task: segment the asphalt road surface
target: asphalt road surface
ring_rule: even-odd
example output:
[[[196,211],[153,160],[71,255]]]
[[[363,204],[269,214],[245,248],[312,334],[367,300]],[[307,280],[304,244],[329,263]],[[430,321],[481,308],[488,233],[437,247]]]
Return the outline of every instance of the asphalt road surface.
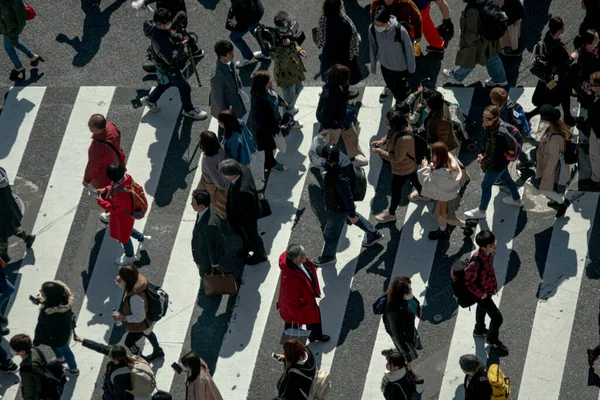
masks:
[[[252,268],[233,256],[241,241],[228,230],[227,253],[221,264],[243,280],[238,297],[197,297],[200,281],[188,246],[195,216],[189,205],[191,192],[200,178],[198,132],[217,129],[215,120],[192,122],[179,116],[179,97],[173,89],[162,97],[160,114],[149,114],[138,100],[156,83],[142,71],[147,43],[140,26],[152,14],[133,10],[127,1],[64,1],[56,2],[30,1],[39,15],[25,27],[21,39],[47,60],[36,69],[29,69],[26,81],[13,88],[7,76],[12,66],[7,57],[0,57],[0,95],[5,95],[5,107],[0,116],[0,165],[8,171],[14,192],[22,198],[26,209],[23,226],[38,236],[28,254],[20,241],[11,241],[8,275],[18,288],[8,306],[11,333],[34,333],[37,311],[26,298],[49,279],[66,281],[74,293],[79,336],[116,344],[125,336],[122,327],[112,326],[110,312],[119,306],[122,293],[113,282],[118,270],[111,260],[121,252],[98,218],[99,209],[81,186],[89,142],[88,115],[100,111],[119,126],[130,174],[144,186],[152,204],[148,216],[135,226],[153,237],[138,254],[138,264],[150,281],[163,286],[171,296],[171,311],[154,329],[168,357],[154,364],[159,388],[170,391],[176,399],[185,399],[184,378],[173,373],[169,365],[192,348],[206,360],[225,399],[271,399],[277,396],[276,383],[283,367],[269,356],[281,350],[279,341],[284,326],[276,310],[279,271],[277,258],[289,243],[301,243],[313,259],[320,255],[325,217],[318,171],[310,168],[306,155],[318,127],[315,116],[321,81],[312,77],[318,70],[318,52],[308,33],[320,17],[319,1],[264,0],[266,24],[282,8],[292,14],[307,33],[307,80],[297,106],[304,128],[288,136],[288,151],[277,158],[289,165],[289,172],[270,175],[264,188],[274,214],[258,223],[270,261]],[[575,171],[569,195],[574,201],[565,218],[557,220],[543,197],[531,182],[531,172],[515,176],[524,195],[525,207],[517,210],[501,203],[506,189],[497,187],[485,222],[499,237],[495,264],[502,289],[495,299],[505,319],[500,334],[511,355],[500,360],[501,369],[512,379],[513,399],[599,399],[600,377],[588,369],[585,348],[598,343],[597,302],[600,274],[598,252],[598,193],[578,191],[577,178],[590,176],[583,152],[581,170]],[[448,241],[430,242],[426,234],[436,227],[430,204],[413,204],[405,200],[399,209],[397,222],[378,225],[386,239],[370,249],[361,249],[362,231],[350,226],[338,249],[338,264],[319,270],[323,295],[320,301],[325,333],[333,336],[329,344],[310,344],[320,364],[332,374],[332,391],[328,399],[383,399],[379,388],[386,364],[379,352],[392,344],[370,306],[395,275],[411,276],[414,292],[425,308],[418,328],[424,345],[413,367],[426,381],[419,389],[422,399],[462,399],[459,355],[472,352],[487,357],[483,340],[472,338],[474,310],[459,309],[451,293],[449,267],[473,248],[473,242],[457,228]],[[511,86],[511,96],[529,110],[535,78],[528,72],[531,50],[542,35],[550,15],[562,15],[568,25],[564,38],[572,51],[572,40],[583,15],[578,1],[526,0],[522,34],[523,57],[503,58]],[[462,1],[448,0],[456,30],[443,57],[428,54],[420,58],[413,83],[427,77],[480,126],[481,111],[489,102],[489,91],[481,85],[487,74],[480,66],[465,80],[466,87],[449,86],[439,71],[454,66]],[[229,34],[223,27],[230,2],[210,0],[188,1],[189,29],[196,32],[207,55],[199,66],[202,88],[192,79],[194,104],[208,109],[208,82],[215,63],[211,45]],[[383,135],[382,117],[391,104],[378,102],[382,81],[379,72],[360,83],[358,120],[361,146],[367,150],[370,139]],[[68,382],[64,399],[101,399],[102,392],[96,385],[103,375],[106,358],[71,343],[82,373]],[[391,173],[389,164],[369,155],[367,200],[357,203],[359,212],[371,219],[389,204]],[[472,178],[463,196],[463,211],[478,206],[482,173],[465,145],[459,153]],[[362,35],[361,60],[368,62],[368,1],[347,1],[344,7]],[[20,399],[17,376],[0,375],[3,399]],[[251,67],[241,71],[245,86],[250,84]],[[438,9],[432,4],[433,20],[441,20]],[[480,127],[471,137],[481,144]],[[256,41],[248,37],[249,46],[257,50]],[[498,361],[491,352],[489,362]]]

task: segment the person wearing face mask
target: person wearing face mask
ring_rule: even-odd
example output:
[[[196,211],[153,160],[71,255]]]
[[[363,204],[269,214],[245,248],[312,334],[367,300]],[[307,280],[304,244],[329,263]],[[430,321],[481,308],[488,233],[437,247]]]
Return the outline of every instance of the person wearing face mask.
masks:
[[[485,366],[481,361],[477,355],[471,354],[460,356],[459,363],[462,370],[465,374],[464,386],[465,390],[465,400],[473,400],[488,399],[492,398],[492,387],[487,377],[487,370]]]
[[[143,337],[147,338],[152,346],[153,352],[148,356],[142,356],[146,361],[150,362],[156,359],[160,359],[164,358],[164,350],[160,347],[156,335],[152,330],[155,323],[147,319],[148,305],[148,300],[146,291],[148,284],[146,277],[139,273],[138,268],[133,265],[121,266],[115,280],[116,284],[125,291],[122,303],[122,314],[118,312],[113,312],[112,316],[115,321],[120,322],[124,322],[127,333],[124,344],[135,356],[141,356],[141,349],[136,345],[137,341]]]
[[[389,372],[385,373],[380,386],[386,400],[412,400],[416,393],[416,386],[411,376],[407,372],[406,360],[401,352],[393,352],[387,356],[386,368]]]
[[[179,366],[184,374],[186,375],[186,395],[185,400],[224,400],[212,378],[207,364],[196,352],[191,351],[182,357]]]
[[[576,51],[573,55],[577,57],[577,62],[573,64],[570,74],[572,77],[572,85],[577,93],[582,107],[585,107],[593,95],[590,90],[590,83],[589,78],[592,73],[600,70],[600,56],[598,47],[599,41],[599,33],[592,29],[581,31],[573,41]]]
[[[62,363],[66,362],[69,368],[68,371],[70,375],[78,375],[79,373],[74,355],[69,345],[69,341],[74,322],[74,315],[72,308],[74,298],[69,288],[62,281],[50,281],[44,283],[41,288],[37,300],[41,305],[33,343],[36,346],[43,344],[51,347],[56,356],[56,360]]]
[[[498,106],[490,105],[484,110],[483,117],[483,124],[485,131],[485,135],[483,152],[478,155],[477,161],[485,175],[481,183],[482,193],[479,207],[465,212],[465,216],[469,219],[485,219],[487,208],[491,199],[493,185],[499,178],[511,192],[511,197],[504,197],[502,200],[504,204],[518,207],[522,207],[523,203],[517,187],[508,170],[508,166],[509,162],[506,158],[506,154],[509,150],[509,146],[507,137],[514,128],[500,120]]]
[[[80,343],[85,347],[105,355],[109,358],[104,375],[102,388],[104,392],[101,400],[134,400],[135,397],[129,392],[132,388],[131,375],[128,373],[120,373],[114,374],[115,371],[122,368],[129,368],[133,367],[134,359],[128,356],[127,351],[123,346],[119,345],[109,346],[101,344],[74,334],[74,340]]]
[[[387,299],[383,316],[384,325],[387,332],[392,338],[395,348],[382,351],[382,355],[388,357],[395,352],[400,352],[406,361],[406,367],[408,372],[416,384],[423,384],[425,380],[412,370],[411,362],[418,358],[417,350],[422,350],[421,340],[415,324],[415,317],[422,318],[422,310],[419,301],[413,296],[410,279],[406,277],[396,277],[390,285],[387,292]]]

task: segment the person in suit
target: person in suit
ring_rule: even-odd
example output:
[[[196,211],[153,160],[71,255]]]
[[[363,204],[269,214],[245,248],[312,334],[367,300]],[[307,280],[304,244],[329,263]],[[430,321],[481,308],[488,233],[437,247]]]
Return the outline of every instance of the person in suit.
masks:
[[[210,194],[205,190],[200,190],[196,189],[192,194],[192,208],[198,213],[194,227],[191,245],[194,260],[198,267],[200,275],[211,273],[212,268],[219,267],[219,259],[224,253],[224,249],[225,239],[222,230],[221,221],[215,209],[211,204]]]
[[[210,97],[211,115],[217,119],[220,112],[226,110],[232,110],[238,118],[242,118],[247,112],[242,95],[242,82],[236,69],[233,62],[234,56],[234,47],[232,43],[226,40],[220,40],[215,44],[214,48],[217,58],[215,72],[211,79],[211,86]],[[220,139],[224,131],[220,128],[218,133]]]
[[[241,257],[245,257],[247,265],[255,265],[267,260],[267,256],[262,239],[258,233],[257,221],[259,217],[260,208],[256,186],[251,171],[245,166],[232,159],[226,159],[220,163],[219,170],[231,184],[227,199],[226,209],[228,222],[231,228],[243,240],[243,247],[238,251],[237,255]],[[252,256],[248,256],[249,252],[253,252]]]

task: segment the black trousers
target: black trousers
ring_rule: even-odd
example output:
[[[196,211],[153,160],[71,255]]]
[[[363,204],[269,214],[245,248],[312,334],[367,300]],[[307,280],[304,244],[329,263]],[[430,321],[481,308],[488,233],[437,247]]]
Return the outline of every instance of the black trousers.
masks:
[[[393,71],[388,69],[381,65],[382,76],[384,80],[386,85],[392,93],[397,103],[404,101],[407,97],[409,93],[408,76],[408,71]]]
[[[252,226],[246,226],[234,224],[230,224],[231,229],[242,239],[243,243],[243,249],[248,252],[253,251],[255,257],[263,258],[267,257],[263,242],[258,232],[258,229],[256,223]]]
[[[503,317],[499,310],[490,296],[488,295],[485,299],[481,299],[477,302],[476,315],[476,329],[481,330],[485,328],[485,319],[486,313],[490,318],[489,330],[487,336],[487,340],[492,343],[497,342],[499,337],[499,330],[503,322]]]
[[[307,329],[311,331],[310,335],[309,336],[309,340],[312,341],[318,340],[322,338],[323,334],[321,319],[320,307],[319,310],[319,322],[314,324],[308,324],[306,325]],[[286,330],[290,328],[292,328],[292,323],[285,322],[284,329]],[[298,324],[294,323],[293,325],[298,328]]]
[[[270,170],[277,164],[277,160],[275,158],[274,150],[265,150],[265,156],[264,169],[266,170]]]
[[[418,179],[417,173],[415,170],[413,173],[406,175],[398,175],[394,174],[392,180],[392,191],[391,200],[389,208],[389,214],[395,214],[397,208],[400,203],[401,199],[402,192],[402,188],[406,180],[410,180],[416,190],[420,193],[422,189],[422,185],[420,183]]]
[[[157,338],[154,331],[147,335],[142,332],[128,332],[124,343],[126,347],[130,349],[131,353],[135,355],[141,355],[141,350],[136,344],[141,338],[145,336],[151,344],[153,348],[153,352],[160,350],[160,346],[158,342]]]

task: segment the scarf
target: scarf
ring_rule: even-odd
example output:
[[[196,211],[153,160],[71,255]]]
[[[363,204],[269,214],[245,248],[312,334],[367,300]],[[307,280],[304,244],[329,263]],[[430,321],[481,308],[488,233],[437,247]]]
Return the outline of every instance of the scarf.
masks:
[[[340,10],[340,16],[348,22],[352,30],[352,34],[349,49],[349,54],[350,60],[353,60],[359,53],[360,38],[355,26],[350,18],[344,13]],[[326,29],[327,19],[324,14],[319,18],[319,22],[316,36],[317,46],[320,49],[324,48],[326,41]]]
[[[404,368],[399,369],[399,370],[391,372],[386,372],[383,377],[381,385],[381,390],[383,394],[388,383],[398,381],[404,377],[406,373],[406,369]]]
[[[107,192],[106,199],[111,198],[114,194],[115,190],[121,185],[122,185],[127,176],[127,174],[124,174],[123,178],[117,182],[111,182],[111,184]]]

